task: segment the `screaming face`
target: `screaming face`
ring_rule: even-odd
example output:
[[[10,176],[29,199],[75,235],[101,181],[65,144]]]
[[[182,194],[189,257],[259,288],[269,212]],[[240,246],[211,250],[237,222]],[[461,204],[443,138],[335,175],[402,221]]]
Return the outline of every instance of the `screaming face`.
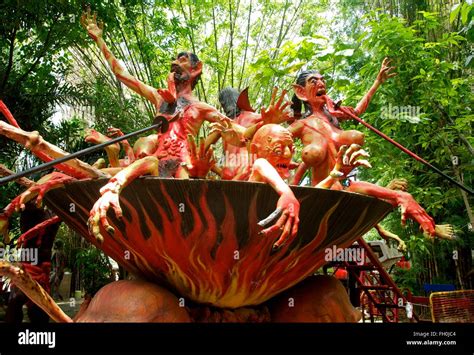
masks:
[[[317,73],[313,74],[311,74],[306,80],[306,85],[305,85],[308,98],[312,98],[321,96],[326,94],[326,85],[324,79],[324,78],[321,74]]]

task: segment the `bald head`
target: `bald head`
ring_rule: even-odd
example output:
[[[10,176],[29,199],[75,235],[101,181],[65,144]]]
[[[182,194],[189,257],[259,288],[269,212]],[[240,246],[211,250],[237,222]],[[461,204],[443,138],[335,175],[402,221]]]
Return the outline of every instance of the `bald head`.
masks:
[[[292,140],[292,135],[287,129],[280,125],[274,124],[268,124],[263,126],[257,131],[252,140],[252,144],[255,143],[259,144],[265,142],[270,142],[277,139],[281,140],[282,139],[287,141]]]
[[[270,153],[274,151],[278,151],[277,147],[288,147],[293,145],[293,139],[291,134],[287,129],[280,125],[276,124],[268,124],[263,126],[257,131],[252,140],[251,145],[251,153],[264,158]]]

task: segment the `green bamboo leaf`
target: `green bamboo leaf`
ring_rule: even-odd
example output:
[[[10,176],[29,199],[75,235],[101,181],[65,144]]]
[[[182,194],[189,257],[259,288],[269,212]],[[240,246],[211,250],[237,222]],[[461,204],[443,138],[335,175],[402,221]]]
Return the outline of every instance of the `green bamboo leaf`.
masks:
[[[468,18],[470,11],[472,8],[473,7],[466,3],[464,3],[462,7],[461,14],[461,18],[462,22],[464,25],[467,24],[468,20]]]
[[[461,4],[456,4],[450,14],[450,23],[453,23],[457,16],[458,16],[459,12],[461,9]]]

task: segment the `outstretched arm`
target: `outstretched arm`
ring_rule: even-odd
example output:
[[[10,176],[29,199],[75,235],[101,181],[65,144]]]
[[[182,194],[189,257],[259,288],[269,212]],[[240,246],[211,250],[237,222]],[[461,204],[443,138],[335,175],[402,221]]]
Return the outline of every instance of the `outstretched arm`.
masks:
[[[299,211],[300,205],[290,188],[283,180],[273,166],[265,159],[259,158],[254,163],[249,181],[257,181],[267,183],[273,187],[280,196],[277,205],[277,210],[269,217],[258,224],[268,224],[275,219],[279,217],[276,223],[270,227],[262,230],[262,234],[267,235],[277,231],[282,232],[279,238],[272,247],[276,250],[285,243],[290,243],[296,237],[299,223]]]
[[[407,251],[407,247],[405,242],[397,235],[385,229],[379,224],[378,224],[374,226],[380,236],[387,242],[391,239],[395,240],[398,244],[397,249],[402,252],[406,252]]]
[[[390,61],[388,58],[384,58],[381,69],[380,70],[375,81],[372,86],[358,104],[355,109],[355,113],[359,116],[365,112],[373,96],[377,90],[387,79],[397,75],[397,73],[391,71],[396,68],[390,66]]]
[[[132,90],[149,100],[156,106],[158,106],[161,100],[156,89],[150,86],[145,84],[136,78],[129,74],[122,64],[119,62],[109,49],[102,37],[103,32],[101,23],[98,26],[96,19],[96,14],[91,15],[89,8],[87,12],[82,15],[81,19],[81,23],[87,30],[89,35],[96,43],[100,49],[108,63],[112,71],[120,81]]]
[[[347,191],[355,192],[383,199],[395,206],[400,206],[402,215],[402,224],[404,225],[407,218],[415,220],[419,223],[425,234],[433,237],[433,236],[437,235],[436,228],[433,218],[427,214],[425,210],[415,201],[411,194],[403,191],[395,191],[366,182],[360,181],[351,181],[350,185]]]

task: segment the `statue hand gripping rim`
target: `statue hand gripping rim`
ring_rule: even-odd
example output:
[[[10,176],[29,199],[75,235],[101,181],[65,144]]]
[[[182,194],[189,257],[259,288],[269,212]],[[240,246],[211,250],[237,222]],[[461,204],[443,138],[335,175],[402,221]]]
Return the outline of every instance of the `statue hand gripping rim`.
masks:
[[[113,228],[107,220],[107,210],[111,207],[119,219],[122,213],[119,202],[119,195],[122,189],[138,177],[145,175],[155,175],[170,176],[180,178],[188,178],[192,175],[202,176],[206,168],[196,160],[192,161],[190,151],[193,147],[188,139],[188,135],[197,136],[203,121],[216,122],[223,122],[229,119],[221,114],[213,107],[196,99],[191,92],[199,79],[202,69],[202,64],[195,54],[184,52],[180,53],[172,63],[170,73],[167,78],[168,88],[159,90],[147,85],[130,75],[110,51],[102,38],[102,24],[97,24],[96,15],[91,15],[89,9],[81,18],[82,25],[86,28],[89,36],[97,43],[116,77],[132,90],[152,102],[156,109],[156,116],[162,116],[169,120],[169,129],[158,137],[154,135],[158,141],[156,150],[145,156],[135,153],[140,159],[136,160],[118,173],[100,190],[101,196],[91,210],[88,223],[90,232],[100,241],[104,240],[100,230],[101,225],[108,233],[113,233]]]

